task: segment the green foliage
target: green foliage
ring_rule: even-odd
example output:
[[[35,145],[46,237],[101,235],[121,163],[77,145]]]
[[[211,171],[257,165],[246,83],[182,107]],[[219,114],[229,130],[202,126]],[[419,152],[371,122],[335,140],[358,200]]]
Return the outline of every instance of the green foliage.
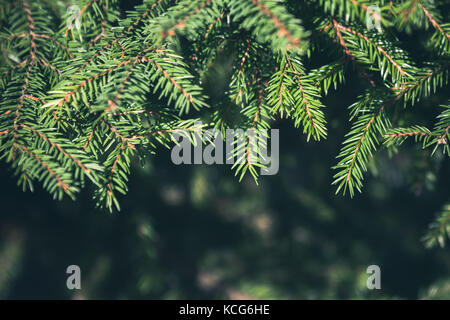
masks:
[[[94,185],[99,207],[119,208],[117,193],[125,194],[133,158],[143,159],[160,145],[172,146],[170,134],[177,131],[196,132],[195,120],[200,119],[209,124],[200,131],[215,127],[225,132],[227,128],[264,131],[276,127],[275,118],[291,118],[295,127],[301,128],[307,139],[321,140],[327,137],[327,122],[323,96],[344,83],[350,71],[357,71],[364,91],[350,107],[349,119],[352,124],[340,151],[333,184],[337,185],[337,192],[353,194],[362,190],[365,173],[380,147],[394,149],[412,135],[424,148],[441,149],[449,156],[450,108],[446,105],[431,130],[423,124],[407,123],[407,109],[432,95],[448,84],[450,37],[450,24],[445,22],[444,1],[367,1],[363,0],[303,1],[237,0],[147,0],[126,13],[115,0],[68,1],[64,3],[55,0],[10,2],[2,0],[0,10],[1,38],[0,73],[0,158],[11,164],[23,188],[31,188],[36,179],[57,199],[66,194],[72,197],[86,184],[85,177]],[[217,60],[227,52],[231,61],[229,85],[221,101],[210,99],[203,86]],[[256,159],[263,159],[255,143],[266,141],[247,137],[234,144],[234,151],[249,159],[251,150],[256,150]],[[421,55],[411,53],[402,39],[413,33],[421,34]],[[243,161],[233,167],[241,179],[248,171],[256,180],[258,163]],[[366,22],[367,16],[380,23],[382,30],[369,30]],[[314,62],[314,55],[327,55],[329,63],[317,66]],[[65,11],[71,5],[79,6],[80,16],[76,17]],[[381,9],[379,14],[369,9],[375,4]]]
[[[268,93],[267,98],[272,107],[272,113],[280,113],[282,118],[284,114],[288,117],[293,119],[296,127],[303,126],[303,133],[307,134],[308,141],[311,136],[316,140],[326,137],[326,121],[322,110],[323,106],[319,99],[320,95],[319,89],[315,85],[316,80],[314,76],[306,74],[300,60],[294,57],[290,57],[289,54],[285,54],[281,58],[279,71],[275,72],[272,76],[267,89]]]
[[[444,248],[446,241],[446,239],[450,237],[450,204],[446,204],[438,215],[435,221],[430,225],[430,229],[424,237],[424,240],[427,247],[433,247],[438,245]]]
[[[351,114],[351,120],[356,119],[350,131],[347,135],[340,153],[337,157],[340,159],[339,164],[333,168],[340,171],[334,175],[335,179],[333,183],[338,185],[337,192],[343,190],[344,194],[348,189],[351,195],[354,196],[354,189],[361,191],[364,174],[367,170],[368,164],[373,157],[379,143],[379,139],[390,125],[389,119],[386,115],[386,110],[387,103],[379,98],[380,93],[376,91],[368,93],[360,98],[358,102],[350,106]]]

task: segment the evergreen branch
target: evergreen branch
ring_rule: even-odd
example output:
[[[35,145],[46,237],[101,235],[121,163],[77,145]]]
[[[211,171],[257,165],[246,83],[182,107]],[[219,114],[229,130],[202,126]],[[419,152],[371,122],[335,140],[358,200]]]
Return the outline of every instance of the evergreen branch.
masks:
[[[44,39],[53,41],[56,45],[62,49],[67,54],[69,58],[73,59],[74,57],[70,50],[64,45],[60,42],[47,35],[43,34],[35,34],[36,38],[42,38]]]
[[[332,83],[335,90],[339,84],[343,84],[345,81],[344,73],[345,71],[345,66],[344,61],[341,60],[336,62],[324,65],[319,68],[313,70],[309,73],[315,80],[314,86],[321,88],[326,95]]]
[[[436,220],[430,226],[429,230],[423,238],[423,240],[425,243],[426,247],[430,248],[434,247],[438,245],[443,248],[445,245],[448,238],[450,238],[450,204],[445,204],[440,212],[437,216]]]
[[[23,145],[14,143],[13,146],[16,149],[20,149],[23,153],[28,155],[38,163],[48,175],[55,179],[57,185],[50,183],[45,183],[48,185],[47,189],[52,190],[56,188],[56,187],[60,188],[60,192],[58,192],[58,198],[61,199],[62,197],[62,191],[69,195],[69,196],[73,197],[73,192],[77,190],[68,184],[63,177],[60,176],[48,163],[43,160],[36,154]],[[44,180],[47,174],[42,174],[39,180]],[[35,175],[39,174],[39,170],[34,170],[36,171]]]
[[[229,0],[230,9],[230,13],[236,21],[240,21],[241,26],[246,29],[251,31],[258,39],[264,42],[271,42],[272,46],[275,51],[282,50],[293,50],[302,51],[305,47],[307,34],[300,25],[299,20],[286,11],[285,7],[274,1],[264,0],[246,0],[242,1],[234,0]]]
[[[114,111],[117,109],[117,105],[119,101],[122,94],[123,93],[130,78],[133,70],[136,65],[136,63],[139,59],[139,58],[135,60],[135,61],[131,67],[127,72],[124,78],[123,79],[118,91],[117,92],[113,99],[108,99],[108,108],[104,111],[107,112]]]
[[[120,139],[121,143],[129,148],[133,150],[137,150],[136,149],[134,145],[131,141],[133,140],[142,138],[142,136],[135,136],[129,137],[129,138],[124,136],[112,125],[109,122],[105,121],[105,122],[110,129],[114,134],[116,138]]]
[[[40,63],[44,66],[50,69],[55,72],[59,75],[61,75],[61,70],[60,70],[52,64],[44,59],[45,58],[39,58]]]
[[[78,85],[73,86],[63,83],[63,87],[58,86],[49,92],[51,99],[58,98],[58,99],[47,102],[42,108],[46,108],[56,106],[60,109],[66,104],[70,103],[72,100],[75,107],[77,107],[75,98],[74,97],[79,91],[85,88],[90,85],[90,83],[94,82],[98,79],[107,75],[111,73],[115,70],[125,66],[134,60],[132,59],[128,59],[117,64],[93,75],[91,75],[88,79],[81,81]],[[66,90],[69,89],[69,91]]]
[[[182,29],[186,27],[186,23],[194,16],[198,14],[200,12],[207,6],[212,3],[212,0],[201,0],[198,5],[193,8],[189,8],[191,9],[183,16],[176,21],[173,26],[168,29],[163,31],[162,34],[163,37],[170,36],[175,36],[177,28],[178,29]],[[183,3],[178,5],[183,7],[186,5]]]
[[[271,19],[274,24],[279,30],[278,34],[287,38],[291,47],[298,47],[300,43],[300,39],[294,36],[287,28],[270,9],[266,6],[264,4],[261,0],[252,0],[252,3],[259,8],[260,11],[264,13],[267,17]]]
[[[445,109],[438,115],[438,120],[433,130],[433,135],[435,138],[429,142],[428,146],[434,144],[435,148],[433,154],[439,146],[443,146],[443,154],[447,153],[448,156],[450,156],[450,142],[449,144],[450,138],[450,104],[440,106]]]
[[[13,127],[14,127],[14,132],[15,138],[17,133],[18,123],[20,115],[20,111],[23,105],[29,83],[30,82],[32,65],[30,62],[27,69],[26,74],[19,99],[18,103],[15,109],[15,115]]]
[[[339,170],[334,176],[333,184],[338,186],[336,193],[338,193],[342,190],[344,194],[348,190],[353,198],[355,189],[361,192],[362,182],[364,178],[363,174],[367,169],[367,164],[372,157],[377,148],[379,136],[384,136],[391,124],[385,114],[386,103],[375,98],[378,91],[374,92],[370,92],[364,96],[357,102],[349,107],[352,111],[352,117],[358,117],[356,121],[347,135],[340,153],[338,157],[341,161],[332,169]]]
[[[103,119],[98,119],[93,126],[91,131],[87,138],[87,139],[84,145],[83,146],[83,150],[86,150],[89,145],[90,141],[91,142],[94,135],[96,128],[97,130],[98,125],[102,123],[103,121]]]
[[[426,69],[417,71],[415,79],[405,83],[401,83],[392,87],[395,94],[400,98],[400,97],[404,99],[405,105],[409,100],[413,104],[421,98],[426,97],[430,95],[435,92],[440,87],[444,87],[448,82],[448,63],[441,63],[433,69]]]
[[[231,156],[236,159],[232,167],[235,171],[235,176],[239,175],[240,182],[248,170],[257,184],[258,182],[258,176],[257,167],[265,168],[264,161],[264,156],[261,152],[262,148],[266,147],[267,133],[269,126],[267,122],[270,118],[270,110],[263,100],[263,90],[261,84],[261,78],[257,77],[256,82],[258,83],[257,88],[256,95],[250,99],[248,107],[243,108],[241,112],[244,118],[244,123],[240,126],[248,130],[241,135],[237,135],[236,140],[230,142],[233,147]]]
[[[268,99],[269,103],[272,107],[272,113],[280,113],[281,117],[283,117],[285,111],[289,117],[289,109],[285,108],[285,105],[294,105],[294,99],[290,93],[289,88],[293,86],[293,83],[290,78],[286,76],[289,68],[289,63],[283,59],[280,63],[280,70],[275,73],[269,83],[268,94]]]
[[[30,42],[30,48],[29,52],[31,61],[27,62],[28,65],[24,81],[18,103],[15,109],[15,116],[13,124],[13,131],[14,141],[16,141],[18,137],[18,126],[20,114],[31,77],[32,69],[36,63],[36,48],[34,28],[34,22],[29,4],[27,0],[23,0],[22,3],[24,12],[25,11],[28,28],[28,34]]]
[[[288,64],[290,73],[293,74],[298,90],[292,91],[292,96],[296,102],[295,106],[296,110],[293,114],[293,118],[295,119],[295,125],[298,127],[301,122],[303,126],[303,132],[307,134],[308,140],[312,136],[316,141],[326,137],[326,131],[324,115],[321,109],[324,106],[315,98],[320,96],[318,91],[312,84],[313,80],[308,78],[305,74],[300,63],[297,59],[291,59],[288,55],[284,55]]]
[[[165,1],[163,0],[159,0],[154,3],[149,7],[145,7],[145,10],[141,13],[137,15],[134,20],[129,19],[126,24],[124,28],[125,30],[101,47],[94,52],[90,58],[85,62],[76,70],[75,74],[77,74],[81,71],[87,66],[91,63],[103,53],[112,48],[116,44],[120,46],[122,50],[122,54],[121,59],[123,59],[124,55],[124,48],[120,45],[119,41],[129,34],[147,17],[151,17],[153,12]],[[130,13],[129,16],[134,16],[132,15],[136,13]]]
[[[34,21],[29,4],[27,0],[22,0],[23,6],[23,8],[26,14],[26,17],[28,24],[29,33],[28,33],[30,41],[30,56],[31,58],[30,65],[34,65],[36,61],[36,50],[37,48],[35,40],[36,40],[36,36],[34,30]]]
[[[369,37],[358,31],[352,29],[348,27],[343,26],[337,22],[336,28],[349,34],[355,35],[359,38],[364,41],[365,45],[367,45],[367,50],[373,47],[385,58],[400,75],[402,77],[399,79],[403,79],[403,77],[411,77],[402,67],[400,62],[395,61],[394,57],[388,53],[386,49],[383,49],[381,45],[375,41],[369,39]],[[391,71],[394,81],[398,81],[398,77],[396,76],[396,72],[393,70]],[[384,77],[385,72],[383,72],[383,67],[384,63],[380,62],[379,63],[381,66],[381,71]],[[390,69],[386,69],[387,72]]]
[[[364,78],[369,82],[372,87],[376,87],[375,83],[365,71],[361,69],[357,63],[356,58],[351,52],[346,43],[344,38],[341,33],[338,23],[335,19],[332,20],[334,28],[336,31],[336,35],[338,39],[338,42],[343,49],[346,56],[350,58],[350,59],[354,64],[358,71],[362,76]]]
[[[102,22],[102,17],[101,10],[98,6],[98,2],[103,2],[106,0],[90,0],[81,8],[77,18],[78,19],[82,21],[87,20],[86,23],[89,24],[93,21],[94,21],[99,15]],[[64,35],[66,38],[69,34],[69,32],[72,32],[72,36],[74,31],[72,27],[72,24],[66,24],[63,30],[64,31]],[[114,3],[116,1],[112,0],[113,1],[109,0],[110,3]],[[94,26],[97,23],[93,23]],[[101,26],[103,27],[102,23]]]
[[[418,1],[418,6],[422,9],[425,14],[427,18],[430,22],[447,40],[448,41],[450,41],[450,34],[444,31],[442,27],[441,26],[427,9],[419,2]]]
[[[373,1],[375,0],[315,0],[307,2],[318,3],[320,6],[322,11],[327,14],[344,21],[361,24],[365,24],[369,13],[374,21],[384,26],[389,26],[392,22],[382,13],[392,11],[392,1],[386,4],[387,1],[381,0]],[[377,6],[380,10],[380,14],[375,10],[370,10],[372,6]]]
[[[216,17],[212,23],[210,23],[203,37],[202,41],[206,41],[211,33],[214,27],[220,24],[220,22],[223,18],[225,15],[225,11],[222,11],[219,16]],[[192,56],[192,60],[195,61],[199,60],[198,59],[198,57],[200,46],[195,46],[195,50]]]
[[[12,67],[7,70],[2,72],[2,75],[8,74],[13,72],[18,69],[23,68],[23,67],[28,65],[28,60],[25,60],[20,63]]]
[[[219,127],[224,135],[226,128],[247,130],[251,134],[233,143],[233,154],[241,160],[232,167],[241,180],[248,171],[257,180],[257,168],[265,167],[261,145],[267,144],[267,132],[276,116],[291,118],[309,139],[319,140],[328,136],[321,93],[327,94],[331,85],[343,84],[350,64],[360,76],[369,81],[369,90],[350,106],[350,121],[354,121],[341,149],[334,179],[338,192],[361,190],[365,171],[382,141],[389,150],[411,137],[425,148],[431,147],[450,155],[450,118],[447,105],[440,113],[432,130],[419,126],[404,126],[405,120],[418,117],[405,111],[394,114],[400,127],[391,129],[386,110],[402,103],[406,106],[433,95],[448,84],[448,58],[450,25],[442,19],[443,2],[409,0],[398,3],[368,0],[332,0],[301,1],[298,9],[292,1],[250,0],[145,0],[126,14],[121,12],[116,0],[85,0],[81,1],[81,29],[65,26],[67,4],[44,0],[22,1],[0,8],[0,157],[13,167],[20,183],[25,187],[38,179],[52,195],[59,198],[68,192],[72,197],[88,176],[96,186],[95,196],[99,206],[119,209],[118,194],[125,194],[133,156],[142,161],[146,153],[155,153],[159,145],[169,147],[174,140],[172,133],[186,134],[193,144],[198,143],[198,136],[208,126]],[[228,89],[210,100],[201,86],[215,87],[215,70],[222,72],[221,79],[230,79]],[[400,30],[432,29],[420,34],[421,44],[414,50],[409,49]],[[365,20],[370,11],[374,20],[386,27],[384,33],[367,30]],[[194,113],[210,103],[212,108],[200,114],[209,125],[196,129]],[[298,17],[303,17],[314,33],[310,40]],[[378,5],[381,13],[369,9],[372,4]],[[429,99],[431,114],[436,110]],[[308,56],[299,58],[305,49]],[[438,93],[446,98],[445,89]],[[418,124],[427,120],[419,118]],[[339,120],[331,119],[338,126]]]
[[[233,72],[232,79],[230,85],[230,96],[232,101],[239,105],[245,105],[248,101],[248,92],[249,88],[247,85],[248,82],[247,79],[248,74],[252,73],[254,74],[258,73],[258,69],[251,68],[251,64],[250,60],[254,60],[255,56],[250,56],[251,50],[256,56],[256,48],[252,46],[256,43],[247,37],[246,37],[244,41],[238,44],[238,48],[237,49],[239,53],[237,60],[239,63],[239,67],[236,68],[234,74]]]
[[[37,136],[42,139],[44,143],[49,143],[52,148],[54,148],[65,157],[68,158],[83,171],[86,175],[91,177],[90,172],[91,174],[91,169],[87,168],[78,158],[64,149],[61,145],[57,143],[42,132],[29,126],[25,124],[21,124],[21,128],[22,127],[32,132]],[[70,144],[67,142],[65,142],[65,144]]]
[[[423,146],[427,145],[426,144],[432,136],[432,133],[427,128],[420,126],[413,126],[406,128],[394,128],[389,130],[385,136],[385,146],[390,147],[401,144],[409,137],[414,137],[416,142],[421,141],[423,142]]]
[[[102,13],[103,17],[101,20],[101,31],[89,44],[89,48],[90,48],[103,37],[105,36],[105,29],[107,24],[105,20],[105,15],[107,14],[107,10],[106,6],[105,1],[102,1]]]
[[[222,11],[218,17],[209,25],[206,32],[204,36],[204,39],[207,39],[211,32],[214,26],[218,24],[223,18],[225,14],[225,11]]]

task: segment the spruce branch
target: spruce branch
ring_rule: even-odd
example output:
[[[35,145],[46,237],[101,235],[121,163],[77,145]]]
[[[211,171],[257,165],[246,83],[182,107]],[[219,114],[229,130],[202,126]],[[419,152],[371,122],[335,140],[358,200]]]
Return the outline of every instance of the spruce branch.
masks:
[[[443,205],[443,207],[441,212],[437,215],[436,221],[431,224],[429,230],[423,238],[423,240],[428,248],[434,247],[438,245],[443,248],[447,241],[450,236],[450,204]]]
[[[172,133],[185,133],[193,144],[200,143],[197,136],[212,128],[220,129],[225,138],[226,129],[241,129],[251,134],[233,143],[233,155],[242,158],[232,167],[240,180],[248,173],[258,180],[257,169],[265,166],[261,147],[267,144],[268,130],[276,127],[276,118],[287,118],[310,139],[321,140],[328,136],[327,122],[337,123],[335,119],[326,119],[323,102],[331,87],[345,86],[346,79],[355,73],[366,80],[361,82],[364,92],[350,107],[349,120],[353,122],[339,154],[334,181],[338,192],[353,194],[362,189],[365,172],[380,146],[391,150],[410,138],[423,146],[450,155],[448,104],[438,110],[434,98],[446,94],[449,69],[449,26],[442,14],[443,1],[405,0],[400,2],[359,0],[304,1],[236,0],[145,0],[129,12],[121,12],[120,2],[113,0],[87,0],[63,3],[53,0],[23,0],[12,3],[0,0],[0,156],[14,171],[22,188],[33,188],[33,181],[38,181],[58,200],[65,194],[72,197],[89,183],[94,187],[98,205],[112,210],[119,207],[119,196],[127,192],[127,184],[135,160],[143,161],[161,147],[171,147],[175,142]],[[430,113],[439,113],[431,130],[422,124],[422,119],[409,125],[409,107],[424,101],[434,106]],[[221,63],[225,88],[219,99],[209,98],[203,88],[214,76],[213,71]],[[405,47],[403,31],[422,31],[423,43],[418,43],[418,53]],[[366,23],[368,18],[380,23],[383,31],[370,29]],[[79,18],[67,12],[69,5],[79,5]],[[199,129],[194,124],[200,118],[207,124]],[[314,56],[319,56],[325,63],[318,64]]]

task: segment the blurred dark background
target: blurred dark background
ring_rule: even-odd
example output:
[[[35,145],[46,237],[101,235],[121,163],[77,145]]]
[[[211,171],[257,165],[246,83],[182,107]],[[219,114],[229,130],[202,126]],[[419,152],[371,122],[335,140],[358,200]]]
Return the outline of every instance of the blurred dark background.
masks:
[[[260,177],[258,187],[249,175],[240,184],[229,166],[173,165],[170,160],[170,150],[162,149],[149,159],[143,168],[136,163],[132,171],[128,195],[121,198],[122,211],[112,214],[96,209],[89,190],[84,190],[75,202],[68,199],[56,202],[37,185],[34,193],[21,191],[12,172],[4,162],[0,163],[0,299],[250,299],[333,299],[450,298],[450,253],[448,248],[426,249],[421,239],[436,213],[449,198],[449,161],[409,143],[401,147],[399,153],[389,157],[386,151],[380,150],[367,176],[363,192],[352,198],[334,194],[332,166],[337,162],[335,158],[350,127],[347,108],[367,86],[356,75],[349,73],[345,85],[324,99],[329,127],[328,140],[306,143],[306,137],[287,120],[277,120],[272,127],[280,129],[280,170],[277,175]],[[414,124],[430,125],[438,112],[437,106],[445,102],[447,89],[404,112],[412,115],[402,118]],[[73,264],[81,266],[82,290],[69,291],[66,286],[66,268]],[[373,263],[381,267],[381,290],[368,290],[366,268]],[[223,93],[219,77],[206,90],[214,97],[213,89]],[[412,38],[405,43],[418,43]]]
[[[426,249],[421,239],[435,213],[447,199],[449,170],[448,161],[439,167],[427,166],[416,168],[428,155],[412,146],[403,148],[401,153],[389,159],[381,150],[377,170],[368,177],[363,194],[351,199],[333,194],[331,167],[343,136],[342,130],[330,129],[330,139],[321,143],[306,143],[304,137],[287,122],[280,122],[281,161],[279,175],[262,177],[257,187],[250,176],[239,183],[228,166],[176,166],[171,163],[169,150],[162,150],[143,168],[136,167],[131,177],[129,194],[122,198],[122,212],[112,214],[95,209],[89,192],[82,192],[77,201],[65,200],[57,203],[39,188],[33,193],[21,193],[9,169],[2,163],[0,170],[0,298],[8,299],[41,298],[137,299],[214,298],[224,299],[252,298],[279,299],[416,298],[450,294],[446,281],[449,277],[450,255],[448,249]],[[66,267],[73,264],[79,265],[82,272],[82,291],[71,291],[66,288]],[[372,264],[380,265],[382,290],[366,290],[366,267]],[[412,182],[411,172],[417,172],[417,182]]]

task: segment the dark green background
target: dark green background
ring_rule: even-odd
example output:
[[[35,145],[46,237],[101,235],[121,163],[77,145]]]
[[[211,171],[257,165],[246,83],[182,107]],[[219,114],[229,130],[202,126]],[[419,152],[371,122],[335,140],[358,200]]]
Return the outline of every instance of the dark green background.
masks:
[[[239,184],[228,166],[176,166],[170,163],[170,153],[164,149],[142,169],[135,168],[131,177],[129,195],[122,198],[122,212],[112,214],[96,210],[88,192],[83,192],[75,203],[70,200],[55,202],[44,191],[21,193],[10,171],[3,163],[0,169],[0,294],[2,298],[68,298],[73,297],[96,298],[308,298],[416,298],[423,295],[428,287],[449,277],[450,255],[447,249],[426,249],[420,239],[448,195],[449,160],[437,169],[415,169],[421,158],[426,159],[426,153],[407,147],[391,159],[380,151],[378,176],[367,179],[364,193],[352,199],[334,195],[330,169],[342,138],[342,130],[330,128],[330,138],[327,142],[306,144],[304,137],[288,123],[280,122],[281,160],[279,175],[262,178],[258,187],[249,177]],[[66,290],[66,267],[72,264],[80,265],[82,272],[82,292]],[[382,274],[382,291],[369,291],[365,287],[367,265],[379,264]],[[411,190],[411,168],[424,178]],[[427,190],[426,176],[435,178],[433,190]],[[330,108],[340,108],[331,104]]]

